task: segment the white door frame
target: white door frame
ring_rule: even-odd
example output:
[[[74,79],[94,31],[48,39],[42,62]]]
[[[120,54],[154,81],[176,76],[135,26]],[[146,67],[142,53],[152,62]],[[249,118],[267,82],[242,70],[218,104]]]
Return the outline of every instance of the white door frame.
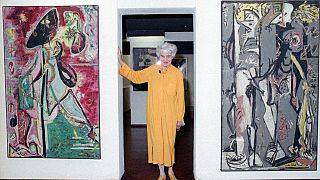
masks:
[[[125,15],[141,15],[162,14],[193,14],[193,39],[194,43],[193,44],[194,54],[195,54],[195,39],[196,26],[195,19],[196,13],[195,8],[118,8],[118,45],[122,50],[122,16]],[[119,114],[120,112],[119,120],[121,124],[122,128],[120,127],[120,133],[123,138],[123,133],[124,135],[123,128],[123,106],[121,106],[123,103],[123,83],[119,83],[119,96],[120,94],[119,101]],[[193,79],[194,89],[194,96],[191,98],[194,98],[194,103],[195,101],[195,93],[196,85],[195,81],[196,71],[196,63],[195,63],[194,63],[193,69],[194,75]],[[124,162],[124,151],[121,152],[123,152],[120,156],[120,160],[121,158]],[[196,148],[194,145],[193,153],[193,157],[195,157]],[[122,142],[120,145],[120,149],[124,149],[124,145]],[[194,164],[193,165],[193,171],[195,168],[195,160],[193,160]],[[194,62],[195,62],[195,55],[194,55],[193,54],[194,60],[193,58]],[[123,168],[119,167],[124,170],[124,163],[123,161]],[[194,112],[194,120],[195,118],[195,110]],[[118,82],[122,82],[124,81],[120,81]],[[195,141],[195,137],[194,135],[194,139]],[[194,126],[196,126],[195,123]],[[194,130],[195,132],[195,127]]]

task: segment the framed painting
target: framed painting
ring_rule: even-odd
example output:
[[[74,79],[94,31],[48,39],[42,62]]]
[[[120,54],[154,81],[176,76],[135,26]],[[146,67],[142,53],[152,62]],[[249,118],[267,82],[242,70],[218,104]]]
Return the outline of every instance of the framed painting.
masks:
[[[132,49],[133,53],[133,69],[137,71],[137,70],[141,70],[146,68],[156,63],[157,61],[156,48],[134,48]],[[148,85],[147,83],[139,84],[134,84],[133,82],[133,90],[136,91],[147,91],[148,89]]]
[[[49,158],[100,159],[100,151],[99,88],[98,26],[98,6],[91,5],[83,6],[3,6],[3,13],[4,54],[5,76],[7,137],[8,147],[8,157]]]
[[[276,170],[317,170],[318,130],[319,68],[319,1],[293,1],[283,2],[265,1],[261,2],[245,1],[223,1],[221,5],[222,51],[222,99],[221,122],[222,126],[221,139],[221,171]]]

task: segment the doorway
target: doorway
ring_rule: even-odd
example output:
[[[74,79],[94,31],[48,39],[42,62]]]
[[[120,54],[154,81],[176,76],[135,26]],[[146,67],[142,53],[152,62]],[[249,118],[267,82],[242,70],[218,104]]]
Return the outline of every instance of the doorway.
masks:
[[[161,43],[165,41],[173,43],[177,45],[178,51],[173,63],[180,67],[185,77],[185,100],[186,106],[185,121],[186,125],[177,133],[176,140],[176,162],[174,166],[175,173],[178,179],[193,179],[193,155],[194,117],[193,113],[194,105],[194,36],[194,9],[181,9],[177,10],[159,9],[137,9],[133,10],[121,9],[119,15],[120,21],[122,24],[120,28],[121,34],[122,49],[124,61],[135,70],[142,69],[153,63],[152,60],[153,52]],[[137,85],[130,82],[123,78],[123,98],[124,154],[125,172],[122,179],[156,179],[158,176],[158,166],[149,164],[147,158],[147,143],[146,120],[147,84]],[[143,56],[147,56],[152,58],[142,58]]]

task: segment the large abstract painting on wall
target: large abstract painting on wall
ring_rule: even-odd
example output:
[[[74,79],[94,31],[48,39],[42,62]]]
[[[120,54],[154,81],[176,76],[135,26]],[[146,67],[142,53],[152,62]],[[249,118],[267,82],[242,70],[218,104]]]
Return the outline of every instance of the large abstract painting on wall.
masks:
[[[100,159],[99,110],[99,84],[98,31],[98,6],[60,6],[56,7],[40,6],[33,7],[29,6],[3,7],[4,56],[5,72],[7,137],[8,145],[8,157],[18,157],[96,159]]]
[[[156,48],[133,48],[133,69],[137,71],[140,70],[144,69],[156,63],[158,59],[157,58],[156,52]],[[137,84],[133,83],[133,90],[136,91],[147,91],[148,89],[148,83]]]
[[[281,2],[269,1],[257,2],[247,1],[236,2],[226,1],[221,3],[222,51],[222,100],[221,171],[266,170],[316,170],[318,142],[318,112],[319,78],[319,1],[295,1]]]

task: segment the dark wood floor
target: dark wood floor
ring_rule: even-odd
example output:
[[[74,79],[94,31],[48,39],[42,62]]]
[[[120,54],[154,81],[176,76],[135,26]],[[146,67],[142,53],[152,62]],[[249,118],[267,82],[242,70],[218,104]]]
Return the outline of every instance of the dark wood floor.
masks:
[[[131,119],[130,114],[130,110],[124,114],[124,118],[125,140],[125,172],[121,180],[156,180],[159,174],[158,165],[148,164],[147,161],[147,147],[146,130],[146,126],[131,126],[130,123]],[[186,124],[181,130],[177,132],[175,149],[176,153],[176,162],[174,165],[174,171],[177,179],[182,180],[194,180],[193,171],[193,117],[193,113],[188,111],[185,115],[185,120]],[[164,170],[167,172],[167,169]]]

